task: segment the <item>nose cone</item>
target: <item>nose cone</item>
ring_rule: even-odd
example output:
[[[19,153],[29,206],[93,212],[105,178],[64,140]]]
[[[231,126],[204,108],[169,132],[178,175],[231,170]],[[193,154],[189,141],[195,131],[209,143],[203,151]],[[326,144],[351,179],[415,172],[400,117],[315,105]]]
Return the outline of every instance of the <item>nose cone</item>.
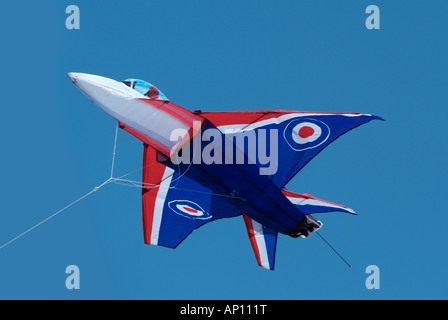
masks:
[[[70,72],[66,74],[76,87],[93,102],[100,108],[115,119],[119,120],[118,113],[123,113],[123,105],[124,105],[131,100],[140,99],[145,99],[146,97],[122,83],[108,78],[90,74]]]
[[[67,73],[67,75],[72,82],[75,83],[76,81],[77,76],[79,73],[78,73],[71,72]]]
[[[96,102],[100,102],[100,98],[105,95],[118,96],[129,99],[136,98],[146,98],[143,95],[127,86],[121,82],[116,81],[108,78],[90,74],[70,72],[66,74],[72,82],[89,98],[96,103]]]
[[[154,101],[122,83],[111,79],[99,76],[81,73],[68,73],[67,75],[77,88],[101,109],[113,118],[149,138],[148,143],[153,143],[156,148],[166,155],[171,156],[171,153],[180,142],[178,141],[171,141],[171,135],[174,130],[182,130],[185,137],[192,127],[192,123],[196,118],[192,113],[179,107],[169,111],[165,110],[161,110],[161,104],[166,103],[163,101]],[[182,113],[177,115],[178,111]]]

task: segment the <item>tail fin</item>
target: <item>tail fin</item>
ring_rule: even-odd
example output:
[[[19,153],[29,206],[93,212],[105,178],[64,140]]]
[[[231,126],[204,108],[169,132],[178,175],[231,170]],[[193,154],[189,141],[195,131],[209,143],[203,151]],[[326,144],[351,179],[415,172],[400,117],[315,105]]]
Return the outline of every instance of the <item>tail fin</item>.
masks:
[[[282,193],[287,197],[289,201],[295,205],[303,214],[307,215],[317,213],[322,213],[338,211],[356,215],[355,211],[353,209],[334,203],[314,197],[308,194],[302,194],[296,193],[282,189]]]
[[[262,225],[254,220],[243,214],[243,216],[246,226],[249,238],[254,252],[259,266],[270,270],[274,270],[275,264],[275,254],[276,250],[277,238],[278,232],[271,229]]]

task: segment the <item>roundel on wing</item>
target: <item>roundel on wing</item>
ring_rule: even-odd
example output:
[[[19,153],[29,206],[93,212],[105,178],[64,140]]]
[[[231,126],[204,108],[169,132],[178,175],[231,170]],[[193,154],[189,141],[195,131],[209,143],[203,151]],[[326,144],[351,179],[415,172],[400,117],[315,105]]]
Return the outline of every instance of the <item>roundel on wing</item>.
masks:
[[[197,204],[191,201],[185,200],[175,200],[168,203],[168,207],[172,210],[177,214],[184,217],[192,219],[201,219],[203,220],[211,218],[212,216],[204,210]]]
[[[305,119],[296,119],[289,122],[284,131],[284,137],[288,144],[293,150],[298,151],[302,151],[310,149],[317,147],[323,143],[327,140],[330,134],[330,129],[324,122],[313,119],[307,118]]]

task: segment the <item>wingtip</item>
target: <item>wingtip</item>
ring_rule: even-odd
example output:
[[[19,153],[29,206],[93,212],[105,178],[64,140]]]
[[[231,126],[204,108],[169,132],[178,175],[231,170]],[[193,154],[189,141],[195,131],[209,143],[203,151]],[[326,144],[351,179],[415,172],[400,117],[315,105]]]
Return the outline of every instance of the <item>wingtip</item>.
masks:
[[[375,120],[386,121],[385,119],[379,116],[372,115],[372,116]]]
[[[272,266],[267,266],[260,264],[257,265],[263,269],[271,271],[274,271],[275,268]]]

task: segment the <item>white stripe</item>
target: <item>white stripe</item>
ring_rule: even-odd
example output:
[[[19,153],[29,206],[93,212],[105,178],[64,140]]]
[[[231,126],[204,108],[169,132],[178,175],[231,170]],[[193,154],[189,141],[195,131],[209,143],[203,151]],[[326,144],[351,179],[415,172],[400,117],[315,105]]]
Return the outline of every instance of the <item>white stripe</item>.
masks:
[[[304,205],[320,206],[343,209],[344,210],[354,214],[354,210],[351,209],[340,205],[332,204],[314,199],[307,199],[301,198],[287,197],[289,201],[295,205],[305,206]]]
[[[150,244],[154,245],[158,245],[159,233],[161,224],[164,205],[167,194],[168,193],[174,170],[170,168],[166,167],[163,177],[158,190],[154,208],[152,229],[151,234]]]
[[[217,127],[221,132],[231,134],[231,133],[242,132],[251,130],[271,124],[279,124],[285,121],[295,118],[314,116],[338,115],[350,117],[363,116],[363,115],[370,116],[372,115],[368,114],[336,114],[314,113],[292,113],[273,118],[259,121],[249,125],[247,124],[242,124],[224,125]]]
[[[269,260],[266,244],[264,235],[263,230],[263,226],[259,223],[253,220],[252,219],[253,231],[254,229],[255,238],[259,252],[261,266],[265,268],[270,269]]]
[[[307,199],[303,198],[299,198],[291,197],[287,197],[288,200],[295,205],[301,205],[301,203],[305,200]]]

